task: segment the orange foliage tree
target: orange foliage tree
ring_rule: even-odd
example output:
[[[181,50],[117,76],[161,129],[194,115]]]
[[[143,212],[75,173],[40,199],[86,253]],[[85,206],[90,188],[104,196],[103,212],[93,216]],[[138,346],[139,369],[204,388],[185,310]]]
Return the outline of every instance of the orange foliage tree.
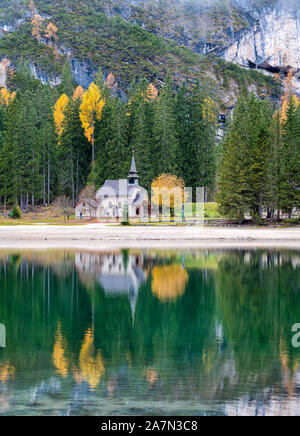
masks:
[[[36,14],[33,19],[32,22],[32,36],[36,38],[39,42],[41,41],[43,28],[43,23],[44,19],[38,14]]]
[[[80,86],[78,86],[75,90],[72,98],[74,102],[75,101],[79,99],[82,100],[84,93],[84,89]]]

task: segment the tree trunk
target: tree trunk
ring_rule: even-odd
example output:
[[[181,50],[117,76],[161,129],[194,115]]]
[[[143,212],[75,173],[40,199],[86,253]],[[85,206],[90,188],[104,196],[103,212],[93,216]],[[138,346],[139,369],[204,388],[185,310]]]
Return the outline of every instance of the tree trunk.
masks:
[[[43,167],[43,203],[45,206],[46,202],[46,173],[45,158],[45,154],[44,152]]]
[[[262,219],[263,212],[262,201],[262,192],[260,192],[259,195],[259,205],[258,210],[259,218]]]
[[[77,150],[76,163],[76,204],[78,203],[79,191],[79,159],[78,152]]]
[[[73,154],[71,151],[71,182],[72,194],[72,198],[73,206],[75,203],[75,195],[74,178],[74,165]]]
[[[48,154],[48,207],[50,204],[50,183],[51,179],[50,168],[50,159]]]
[[[94,141],[93,139],[92,148],[92,168],[96,167],[95,166],[95,150]]]

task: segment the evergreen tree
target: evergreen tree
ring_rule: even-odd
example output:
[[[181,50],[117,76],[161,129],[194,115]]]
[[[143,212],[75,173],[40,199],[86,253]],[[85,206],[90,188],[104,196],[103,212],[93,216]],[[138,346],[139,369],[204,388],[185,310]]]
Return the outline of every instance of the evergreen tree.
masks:
[[[111,136],[106,145],[107,153],[108,151],[109,170],[110,178],[117,179],[126,178],[128,175],[128,170],[130,162],[129,151],[128,153],[127,133],[126,105],[116,98],[112,99],[111,127]]]
[[[72,73],[71,68],[70,61],[71,60],[67,59],[63,67],[61,79],[61,83],[59,84],[57,88],[58,92],[60,95],[65,94],[69,97],[73,95],[75,88],[75,84]]]
[[[149,84],[146,80],[142,80],[137,87],[134,88],[129,103],[128,108],[130,132],[129,140],[131,149],[134,153],[136,162],[140,176],[140,181],[141,185],[150,190],[151,182],[154,176],[153,167],[153,157],[151,147],[152,139],[153,117],[153,101],[150,99],[148,94]],[[127,173],[128,171],[129,165],[127,168]]]
[[[80,97],[74,101],[72,99],[66,109],[59,149],[60,161],[66,163],[61,167],[60,174],[60,182],[61,192],[65,193],[72,198],[73,204],[77,203],[79,194],[85,185],[87,180],[90,169],[90,146],[83,132],[79,115],[79,110],[81,102]]]
[[[262,209],[265,192],[267,166],[268,162],[267,157],[269,152],[270,140],[270,130],[272,111],[269,104],[264,101],[260,101],[252,92],[249,96],[245,95],[241,96],[236,107],[233,119],[227,136],[225,140],[224,147],[223,158],[220,167],[218,200],[220,204],[221,213],[230,217],[243,218],[247,212],[250,212],[253,218],[262,217]]]
[[[296,103],[294,97],[290,96],[282,123],[282,143],[280,157],[281,163],[280,186],[280,206],[282,210],[290,216],[291,216],[294,207],[299,209],[300,205],[300,109],[296,107]]]
[[[176,121],[174,107],[174,98],[175,96],[171,74],[169,73],[166,78],[165,83],[158,98],[155,103],[154,125],[153,132],[153,137],[155,160],[153,164],[155,168],[155,176],[165,173],[178,174],[179,165],[177,161],[178,151],[179,146],[176,135]]]

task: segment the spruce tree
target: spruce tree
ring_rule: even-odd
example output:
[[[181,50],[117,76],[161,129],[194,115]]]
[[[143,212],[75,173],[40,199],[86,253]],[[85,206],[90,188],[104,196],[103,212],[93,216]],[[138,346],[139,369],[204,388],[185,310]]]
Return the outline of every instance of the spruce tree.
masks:
[[[60,182],[61,192],[69,196],[74,204],[78,201],[78,197],[80,192],[86,184],[90,168],[90,146],[84,134],[79,116],[79,109],[81,102],[79,98],[76,100],[71,100],[66,109],[62,134],[60,138],[59,150],[60,161],[64,163],[60,170]]]
[[[165,83],[158,98],[155,103],[154,123],[153,134],[154,151],[155,159],[154,165],[155,169],[155,176],[165,173],[170,173],[176,175],[178,174],[179,164],[177,161],[179,145],[176,135],[176,122],[174,102],[175,93],[174,91],[172,77],[170,73],[166,77]]]
[[[113,179],[127,178],[130,159],[130,156],[128,151],[127,132],[126,105],[117,98],[114,98],[112,102],[111,129],[111,136],[106,145],[109,173],[109,177]]]
[[[139,183],[147,189],[150,189],[151,183],[154,175],[153,170],[153,157],[151,148],[152,136],[153,115],[152,111],[153,105],[153,101],[148,99],[147,91],[150,84],[146,80],[142,80],[136,88],[133,95],[131,96],[127,110],[129,117],[130,132],[129,141],[130,149],[134,152],[136,163],[140,177]],[[127,168],[127,173],[128,171],[129,165]]]
[[[219,192],[217,198],[220,204],[221,213],[230,217],[243,218],[248,211],[253,218],[262,217],[262,210],[266,189],[266,178],[270,141],[270,129],[272,118],[272,110],[269,103],[260,100],[252,93],[248,96],[243,94],[239,99],[229,131],[224,143],[223,157],[220,165],[219,184]]]
[[[280,206],[283,211],[284,212],[291,216],[294,208],[299,209],[300,205],[300,141],[300,108],[297,109],[295,98],[291,95],[289,99],[282,123],[282,143],[280,157],[281,163],[280,186]]]

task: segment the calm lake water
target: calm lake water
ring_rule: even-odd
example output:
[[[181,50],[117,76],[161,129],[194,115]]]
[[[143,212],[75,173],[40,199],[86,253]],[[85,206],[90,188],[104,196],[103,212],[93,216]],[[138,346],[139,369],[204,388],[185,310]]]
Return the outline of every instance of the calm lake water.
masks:
[[[257,415],[300,414],[300,349],[292,346],[292,325],[300,322],[300,251],[274,250],[137,251],[131,250],[98,253],[58,251],[32,252],[0,252],[0,323],[6,327],[6,348],[0,348],[0,415],[167,415]]]

